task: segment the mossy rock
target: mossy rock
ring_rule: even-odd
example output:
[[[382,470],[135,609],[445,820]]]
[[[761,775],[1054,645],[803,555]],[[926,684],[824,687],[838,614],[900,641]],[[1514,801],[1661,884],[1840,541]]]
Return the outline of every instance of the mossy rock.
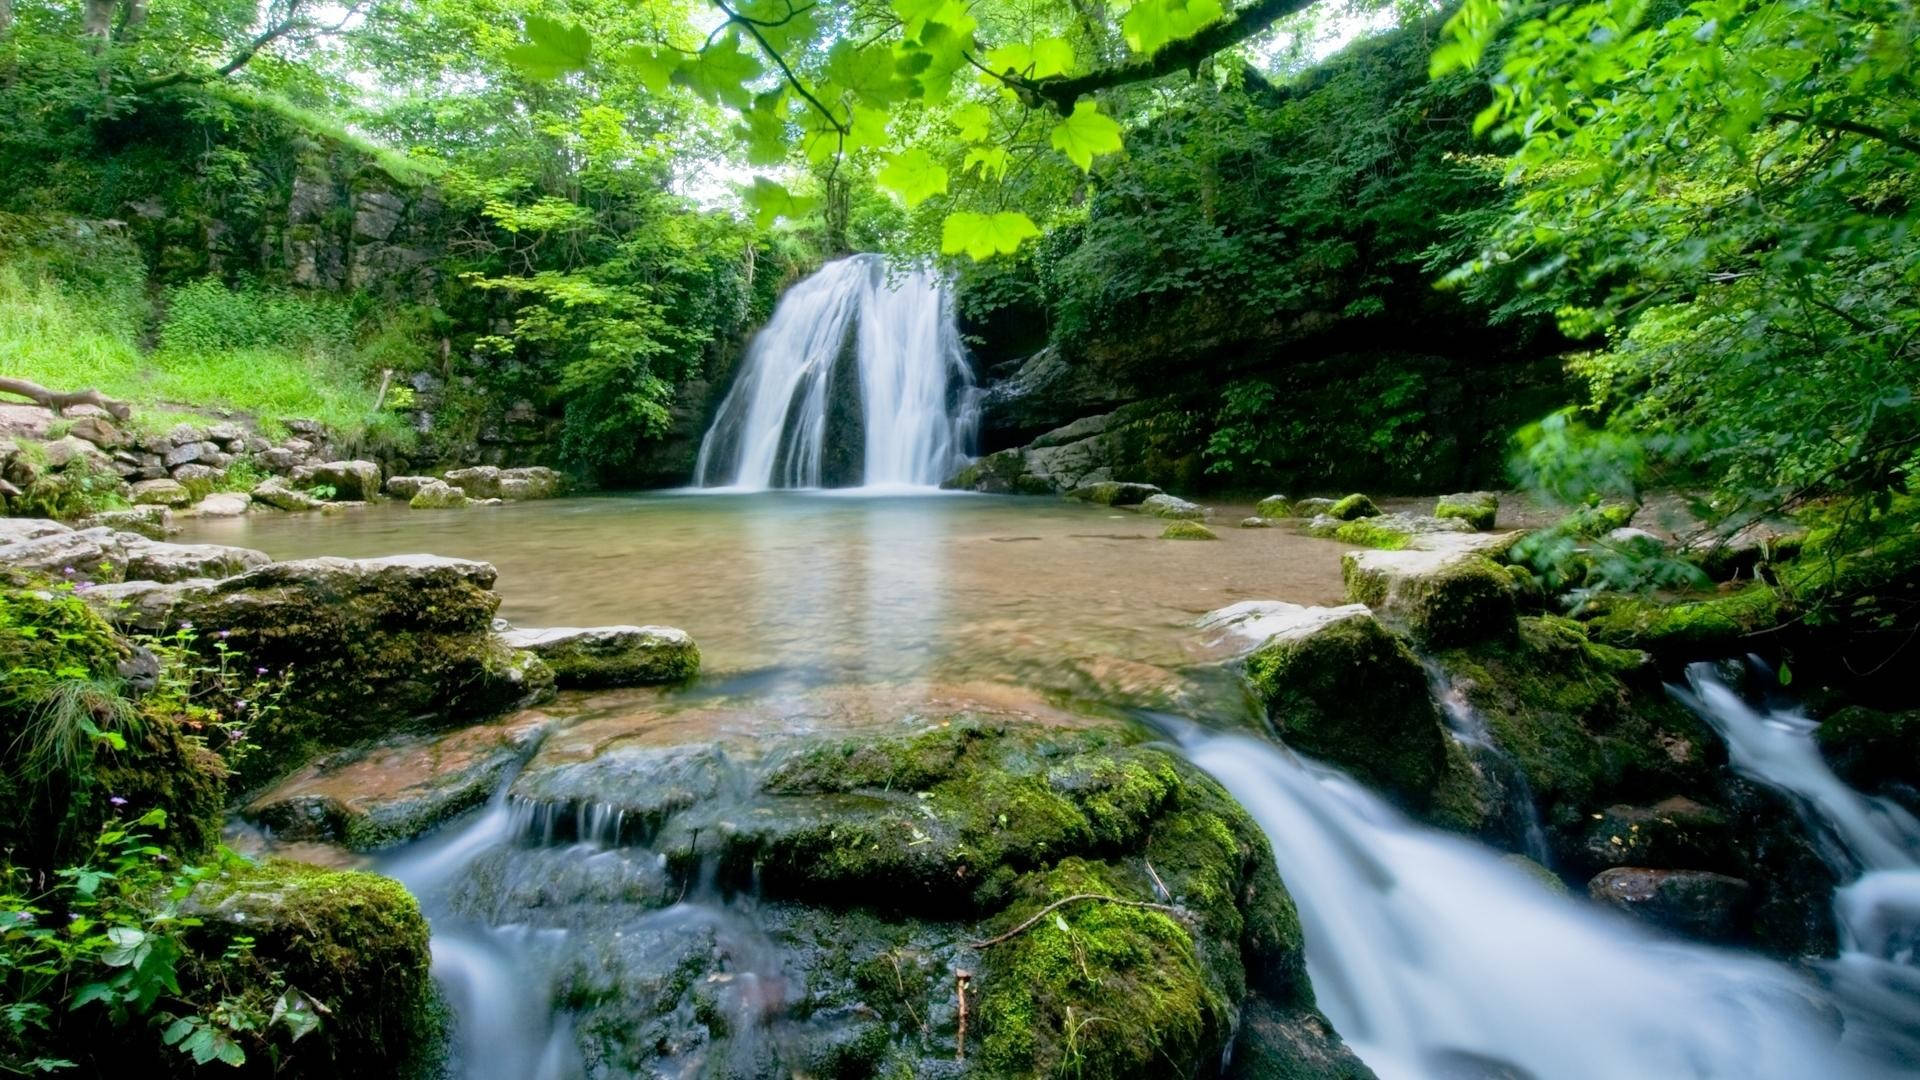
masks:
[[[1273,637],[1246,660],[1249,676],[1283,739],[1295,749],[1347,769],[1360,780],[1415,811],[1425,811],[1433,802],[1447,763],[1448,738],[1429,691],[1425,672],[1406,644],[1363,611]]]
[[[1351,521],[1361,518],[1378,516],[1381,512],[1371,499],[1364,494],[1354,493],[1335,501],[1325,512],[1329,515],[1342,521]]]
[[[1196,521],[1186,520],[1176,520],[1168,523],[1161,535],[1161,539],[1184,540],[1217,540],[1218,536],[1209,527]]]
[[[1427,647],[1447,647],[1485,638],[1511,636],[1515,627],[1516,610],[1513,580],[1501,567],[1478,555],[1420,551],[1348,552],[1343,558],[1343,577],[1349,602],[1366,604],[1382,617],[1406,626],[1416,639]]]
[[[1824,757],[1837,775],[1856,788],[1896,799],[1915,812],[1920,812],[1920,710],[1885,712],[1859,706],[1846,706],[1825,718],[1814,734]]]
[[[1156,485],[1115,481],[1099,481],[1080,485],[1066,493],[1070,498],[1104,506],[1130,506],[1139,505],[1152,496],[1162,492]]]
[[[1255,507],[1255,516],[1272,519],[1292,516],[1293,510],[1293,501],[1286,496],[1277,494],[1261,499]]]
[[[188,977],[206,985],[265,985],[273,972],[327,1009],[321,1028],[289,1048],[277,1070],[260,1060],[259,1075],[322,1077],[346,1075],[416,1076],[441,1048],[439,1009],[429,973],[428,925],[413,897],[395,880],[371,873],[328,870],[277,860],[234,869],[204,884],[190,901],[204,922],[191,938],[198,958]],[[252,939],[252,947],[236,957],[228,948],[242,934]]]
[[[1439,518],[1455,518],[1467,521],[1477,531],[1490,531],[1496,527],[1499,504],[1498,496],[1489,492],[1473,492],[1443,496],[1437,501],[1432,516]]]
[[[1752,636],[1779,625],[1789,612],[1782,595],[1766,583],[1753,583],[1737,590],[1699,599],[1677,600],[1610,594],[1596,599],[1583,614],[1591,639],[1605,644],[1643,650],[1665,658],[1696,659],[1723,656],[1743,651]]]

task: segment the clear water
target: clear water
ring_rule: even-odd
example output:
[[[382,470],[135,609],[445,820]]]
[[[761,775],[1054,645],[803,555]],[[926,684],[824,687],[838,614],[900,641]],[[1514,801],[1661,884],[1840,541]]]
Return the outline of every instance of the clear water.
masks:
[[[821,487],[829,440],[853,434],[829,431],[833,399],[852,388],[834,386],[834,378],[857,374],[861,425],[862,485],[875,488],[936,486],[964,462],[975,424],[975,393],[944,278],[927,268],[892,268],[878,255],[862,254],[831,262],[784,293],[767,325],[756,335],[700,449],[694,484],[748,490]],[[855,353],[850,371],[836,370],[850,342]]]

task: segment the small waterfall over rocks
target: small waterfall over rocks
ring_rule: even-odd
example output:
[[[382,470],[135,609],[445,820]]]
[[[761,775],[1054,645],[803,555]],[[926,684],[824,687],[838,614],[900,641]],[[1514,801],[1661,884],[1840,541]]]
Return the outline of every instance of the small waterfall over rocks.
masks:
[[[701,444],[695,475],[695,486],[742,489],[844,487],[932,487],[965,461],[977,419],[976,390],[964,356],[947,282],[931,269],[890,267],[880,255],[860,254],[832,262],[788,291],[750,345],[738,375]]]

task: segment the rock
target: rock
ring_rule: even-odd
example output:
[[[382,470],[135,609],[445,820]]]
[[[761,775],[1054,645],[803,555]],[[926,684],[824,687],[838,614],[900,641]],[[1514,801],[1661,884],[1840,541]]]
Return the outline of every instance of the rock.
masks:
[[[170,429],[165,438],[170,448],[208,440],[206,428],[183,421]]]
[[[406,208],[405,200],[394,194],[382,191],[363,191],[358,194],[354,207],[353,232],[356,239],[385,241],[394,233]]]
[[[1380,512],[1371,499],[1362,494],[1355,493],[1346,496],[1336,501],[1327,511],[1328,515],[1343,521],[1350,521],[1365,517],[1379,516]]]
[[[78,524],[81,528],[103,527],[136,534],[155,540],[162,540],[168,535],[176,531],[171,510],[162,505],[143,505],[129,509],[100,512],[81,520]]]
[[[1324,498],[1307,498],[1296,501],[1292,505],[1289,516],[1300,518],[1313,518],[1323,515],[1331,516],[1331,511],[1336,504],[1335,500]]]
[[[1158,487],[1148,484],[1111,481],[1101,481],[1076,487],[1067,493],[1069,497],[1098,505],[1119,507],[1139,505],[1151,497],[1162,493]]]
[[[252,501],[251,497],[246,493],[238,492],[218,492],[207,496],[194,505],[189,512],[196,516],[217,517],[232,517],[245,515]]]
[[[197,462],[178,466],[171,471],[171,478],[190,487],[199,486],[200,490],[205,491],[224,477],[223,470],[210,464]]]
[[[92,443],[72,435],[68,435],[47,443],[42,447],[45,463],[50,469],[62,469],[77,461],[96,471],[107,471],[113,468],[113,459]]]
[[[209,426],[206,431],[206,439],[221,445],[224,450],[229,444],[238,443],[244,444],[247,434],[240,426],[230,422],[220,422]]]
[[[1749,521],[1729,534],[1713,534],[1692,539],[1681,547],[1681,554],[1694,561],[1712,580],[1721,581],[1743,576],[1752,577],[1760,565],[1793,558],[1804,547],[1808,532],[1796,523],[1764,520]]]
[[[401,475],[387,478],[384,485],[384,492],[391,497],[409,500],[423,488],[436,483],[444,483],[436,478],[428,476],[411,476]]]
[[[1900,802],[1910,810],[1920,814],[1920,711],[1884,712],[1859,706],[1848,706],[1826,716],[1814,734],[1820,750],[1835,774],[1855,788]]]
[[[113,450],[130,444],[130,438],[106,418],[98,416],[85,416],[73,421],[69,429],[69,435],[86,441],[103,450]]]
[[[1516,610],[1513,581],[1503,569],[1482,556],[1420,551],[1369,551],[1349,552],[1342,557],[1342,574],[1348,601],[1367,605],[1385,619],[1405,625],[1417,640],[1430,647],[1445,647],[1493,637],[1510,636],[1515,630]]]
[[[276,474],[290,473],[299,464],[299,459],[291,450],[276,447],[266,449],[256,454],[257,459],[264,468]]]
[[[1499,498],[1495,493],[1481,491],[1442,496],[1437,502],[1432,515],[1437,518],[1457,518],[1467,521],[1476,531],[1490,531],[1495,527],[1499,505]]]
[[[1737,937],[1752,888],[1746,880],[1701,870],[1667,870],[1619,866],[1602,872],[1589,881],[1588,892],[1593,899],[1654,925],[1704,940],[1727,941]]]
[[[1664,657],[1689,660],[1710,656],[1739,655],[1752,648],[1751,636],[1772,628],[1788,616],[1788,608],[1779,591],[1765,583],[1752,583],[1742,588],[1722,591],[1694,600],[1651,599],[1625,594],[1606,594],[1595,598],[1581,611],[1592,639],[1606,644],[1645,650]]]
[[[371,461],[354,460],[329,462],[321,464],[296,467],[291,474],[293,485],[302,488],[323,486],[332,488],[334,501],[366,501],[379,497],[382,475],[379,466]]]
[[[189,464],[200,463],[212,466],[216,464],[212,459],[222,455],[218,446],[210,441],[195,441],[180,444],[164,455],[164,465],[170,469]]]
[[[308,511],[322,506],[321,501],[302,491],[293,489],[284,477],[273,476],[255,486],[251,493],[254,502],[280,510],[291,511]]]
[[[1275,519],[1293,516],[1293,501],[1285,496],[1276,494],[1261,499],[1255,509],[1255,515],[1263,519]]]
[[[120,546],[125,580],[141,580],[165,583],[200,578],[223,578],[266,565],[272,560],[264,552],[238,547],[211,544],[185,545],[151,541],[129,534],[121,534]]]
[[[1304,606],[1285,602],[1256,600],[1240,602],[1208,613],[1196,622],[1197,628],[1224,631],[1223,637],[1238,638],[1249,650],[1277,636],[1306,634],[1330,623],[1356,616],[1371,616],[1370,610],[1363,605],[1352,604],[1336,607]]]
[[[1631,867],[1662,869],[1704,868],[1736,872],[1741,864],[1726,814],[1678,795],[1651,806],[1614,805],[1595,815],[1587,830],[1579,870],[1588,875],[1610,868]]]
[[[420,1076],[437,1067],[435,1053],[443,1054],[442,1005],[430,976],[429,930],[416,901],[398,881],[373,873],[325,870],[279,859],[254,865],[234,858],[220,876],[204,880],[187,901],[188,913],[200,921],[190,937],[203,961],[180,965],[189,1000],[215,1000],[230,987],[254,985],[262,969],[280,973],[291,987],[326,1010],[327,1020],[299,1043],[304,1073],[343,1070],[371,1076]],[[129,1074],[158,1076],[177,1066],[178,1052],[151,1039],[152,1046],[135,1052],[168,1056]]]
[[[468,505],[471,500],[461,491],[440,480],[430,479],[428,483],[422,486],[410,497],[409,506],[414,509],[458,508]]]
[[[1239,528],[1262,529],[1271,527],[1271,523],[1267,518],[1259,516],[1253,516],[1242,519],[1238,524]]]
[[[1413,547],[1416,537],[1434,534],[1472,534],[1472,527],[1462,520],[1410,515],[1397,512],[1346,521],[1327,515],[1317,516],[1309,522],[1305,530],[1309,535],[1340,540],[1346,543],[1387,550],[1398,550]]]
[[[1479,554],[1497,559],[1504,558],[1508,550],[1525,534],[1522,530],[1497,533],[1477,533],[1463,529],[1458,531],[1434,531],[1413,533],[1405,547],[1416,550],[1441,551]],[[1446,519],[1423,519],[1437,521]],[[1390,518],[1394,515],[1382,515]]]
[[[1648,531],[1631,527],[1621,527],[1608,531],[1603,538],[1607,546],[1630,553],[1648,556],[1664,554],[1668,548],[1667,542],[1660,537]]]
[[[249,729],[259,748],[239,765],[238,789],[278,776],[324,750],[409,731],[424,732],[493,715],[550,693],[553,675],[537,657],[509,649],[490,631],[498,599],[490,590],[496,574],[489,564],[427,555],[407,555],[376,559],[319,558],[274,563],[219,581],[103,586],[87,592],[86,599],[118,624],[148,632],[169,632],[186,622],[200,630],[196,647],[210,652],[215,639],[256,667],[292,672],[293,682],[280,711]]]
[[[75,529],[71,526],[47,519],[37,518],[17,518],[0,516],[0,546],[57,535],[73,533]]]
[[[318,508],[323,515],[336,515],[364,509],[370,505],[367,501],[334,501],[322,502]]]
[[[1196,521],[1182,519],[1169,522],[1161,534],[1161,539],[1182,540],[1217,540],[1218,536],[1206,526]]]
[[[0,545],[0,563],[18,570],[71,580],[76,577],[96,581],[116,581],[120,579],[121,546],[116,537],[134,535],[115,532],[107,527],[42,534]]]
[[[373,851],[411,840],[451,817],[485,801],[542,736],[553,720],[540,712],[522,712],[499,722],[460,729],[439,737],[404,737],[317,762],[287,777],[247,805],[245,815],[272,829],[280,839],[334,841],[358,851]]]
[[[678,683],[690,679],[699,671],[700,655],[691,637],[683,630],[660,626],[613,626],[590,628],[515,629],[500,635],[507,647],[532,652],[552,668],[557,684],[563,687],[610,687]]]
[[[1164,493],[1156,493],[1148,496],[1139,503],[1137,509],[1141,512],[1164,518],[1183,520],[1199,520],[1206,516],[1206,510],[1195,503]]]
[[[449,471],[444,481],[473,498],[500,498],[512,501],[554,497],[560,489],[560,475],[553,470],[542,467],[500,469],[493,466],[477,466]]]
[[[1299,752],[1328,761],[1352,772],[1357,778],[1418,812],[1431,806],[1447,762],[1449,741],[1429,691],[1426,672],[1405,644],[1379,624],[1368,610],[1356,605],[1309,617],[1302,615],[1276,631],[1246,659],[1248,675],[1283,740]]]

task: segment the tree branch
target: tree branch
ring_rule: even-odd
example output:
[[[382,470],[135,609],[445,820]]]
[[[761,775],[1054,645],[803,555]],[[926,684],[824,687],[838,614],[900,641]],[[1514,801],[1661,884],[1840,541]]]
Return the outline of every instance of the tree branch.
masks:
[[[715,5],[728,16],[728,20],[743,27],[763,51],[779,68],[784,78],[805,101],[821,114],[842,138],[850,131],[850,121],[844,124],[804,86],[781,55],[761,33],[757,23],[738,14],[722,0],[714,0]]]
[[[301,6],[300,0],[295,0],[289,6],[285,18],[268,27],[249,41],[224,64],[209,71],[178,71],[134,85],[133,93],[146,93],[184,82],[204,82],[227,78],[242,69],[263,50],[281,39],[303,31],[316,37],[339,33],[352,19],[367,0],[357,0],[348,7],[340,20],[331,26],[316,28],[299,14]]]
[[[117,419],[124,420],[130,416],[131,408],[127,403],[106,397],[94,389],[71,392],[57,392],[25,379],[0,377],[0,393],[28,398],[57,415],[63,415],[65,409],[84,404],[99,406]]]
[[[1793,122],[1829,130],[1849,133],[1873,139],[1920,157],[1920,140],[1868,124],[1837,117],[1782,112],[1771,115],[1773,120]]]
[[[1155,79],[1173,72],[1190,69],[1209,56],[1240,43],[1273,25],[1280,19],[1310,7],[1317,0],[1259,0],[1183,40],[1172,42],[1153,55],[1075,75],[1034,80],[1011,72],[994,75],[1017,92],[1030,107],[1049,105],[1063,114],[1069,113],[1079,98],[1109,88]]]

